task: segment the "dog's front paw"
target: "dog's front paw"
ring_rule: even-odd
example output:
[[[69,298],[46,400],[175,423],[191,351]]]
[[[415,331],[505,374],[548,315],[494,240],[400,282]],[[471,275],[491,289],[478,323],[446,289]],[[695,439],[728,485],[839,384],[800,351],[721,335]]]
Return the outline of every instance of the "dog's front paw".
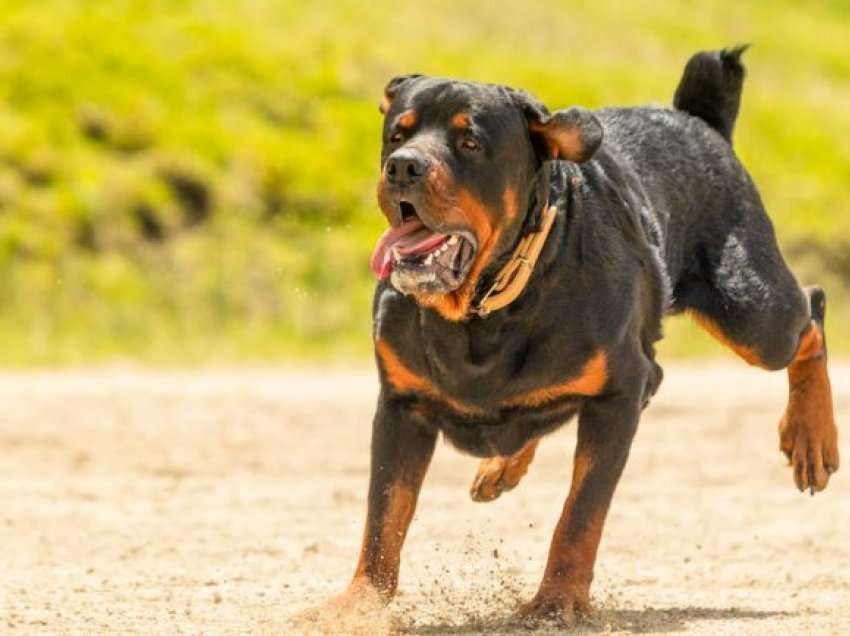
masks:
[[[533,459],[539,439],[529,440],[515,455],[505,456],[500,456],[484,459],[480,462],[479,467],[470,489],[470,495],[473,501],[482,502],[491,501],[499,497],[502,493],[510,490],[517,486],[528,470],[529,465]]]
[[[527,464],[523,465],[517,462],[511,457],[496,457],[482,460],[470,489],[470,497],[477,502],[485,502],[495,500],[504,492],[512,489],[516,486],[527,471]]]
[[[576,594],[568,591],[552,590],[540,590],[532,600],[520,606],[517,612],[517,616],[520,621],[532,627],[542,623],[553,623],[563,626],[569,626],[573,624],[578,616],[588,616],[592,610],[587,594]]]
[[[395,627],[387,607],[387,600],[368,582],[354,581],[345,592],[328,600],[319,606],[302,612],[291,619],[292,626],[300,634],[331,635],[344,634],[354,636],[381,636],[393,633]]]

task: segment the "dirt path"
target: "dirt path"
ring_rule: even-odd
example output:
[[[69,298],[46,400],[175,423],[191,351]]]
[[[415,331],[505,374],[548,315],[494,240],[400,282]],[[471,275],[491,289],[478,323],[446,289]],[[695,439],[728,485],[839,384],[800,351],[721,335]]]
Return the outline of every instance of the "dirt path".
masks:
[[[364,516],[370,420],[376,391],[372,371],[227,370],[188,374],[125,371],[0,375],[0,634],[293,634],[288,617],[342,589],[352,573]],[[598,614],[575,633],[728,634],[850,634],[850,367],[835,365],[834,381],[845,464],[825,494],[812,498],[797,493],[777,448],[776,421],[785,401],[784,374],[768,374],[742,367],[667,365],[667,380],[646,415],[606,528],[593,590]],[[491,504],[472,504],[466,492],[477,462],[440,444],[402,559],[401,595],[392,609],[404,634],[516,634],[507,618],[514,605],[535,591],[554,524],[567,491],[574,429],[570,427],[546,439],[520,488]]]

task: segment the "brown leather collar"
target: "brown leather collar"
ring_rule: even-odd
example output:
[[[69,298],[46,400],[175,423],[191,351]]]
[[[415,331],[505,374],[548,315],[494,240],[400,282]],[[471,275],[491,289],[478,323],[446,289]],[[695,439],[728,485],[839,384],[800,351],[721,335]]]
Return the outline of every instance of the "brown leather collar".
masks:
[[[557,207],[547,203],[543,211],[539,229],[523,237],[516,246],[510,259],[499,271],[492,286],[472,308],[470,313],[485,318],[490,312],[503,308],[515,300],[525,288],[528,282],[550,232],[557,214]]]

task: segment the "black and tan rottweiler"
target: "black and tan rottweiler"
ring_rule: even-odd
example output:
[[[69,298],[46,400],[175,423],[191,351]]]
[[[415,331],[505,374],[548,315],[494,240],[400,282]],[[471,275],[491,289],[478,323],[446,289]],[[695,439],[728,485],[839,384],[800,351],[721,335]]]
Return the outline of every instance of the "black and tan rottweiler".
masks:
[[[371,477],[365,533],[354,581],[333,607],[355,609],[367,596],[388,600],[397,588],[400,551],[439,432],[461,451],[484,458],[472,486],[472,499],[486,501],[515,486],[525,472],[540,439],[577,415],[578,433],[571,488],[555,531],[539,592],[519,610],[521,616],[565,620],[587,611],[595,558],[607,512],[643,410],[663,379],[654,351],[664,315],[687,313],[747,362],[769,370],[787,369],[791,396],[779,426],[780,447],[790,461],[799,490],[822,491],[839,462],[824,336],[825,295],[820,288],[801,288],[784,262],[758,192],[733,150],[732,137],[744,76],[740,48],[696,54],[687,64],[671,108],[655,107],[550,110],[527,93],[502,86],[409,75],[390,80],[380,110],[385,114],[378,200],[390,226],[375,249],[371,264],[379,280],[374,299],[374,346],[382,384],[372,432]]]

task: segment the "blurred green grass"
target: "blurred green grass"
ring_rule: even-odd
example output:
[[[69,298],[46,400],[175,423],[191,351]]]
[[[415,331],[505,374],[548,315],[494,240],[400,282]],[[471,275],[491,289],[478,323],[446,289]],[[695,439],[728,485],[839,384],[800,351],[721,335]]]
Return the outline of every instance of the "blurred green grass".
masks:
[[[463,0],[422,3],[171,0],[86,2],[44,0],[40,3],[0,3],[0,362],[11,365],[70,364],[130,359],[169,364],[280,360],[295,357],[361,357],[369,352],[371,278],[366,260],[383,223],[374,203],[380,120],[376,107],[385,81],[394,74],[416,71],[522,86],[553,106],[668,103],[688,55],[700,49],[753,41],[736,147],[761,189],[787,255],[803,282],[820,281],[830,291],[830,343],[833,351],[850,352],[850,337],[839,327],[850,319],[850,214],[850,4],[841,1],[709,2],[698,5],[678,0],[475,3]],[[682,319],[673,319],[662,349],[667,355],[719,354],[721,349]]]

